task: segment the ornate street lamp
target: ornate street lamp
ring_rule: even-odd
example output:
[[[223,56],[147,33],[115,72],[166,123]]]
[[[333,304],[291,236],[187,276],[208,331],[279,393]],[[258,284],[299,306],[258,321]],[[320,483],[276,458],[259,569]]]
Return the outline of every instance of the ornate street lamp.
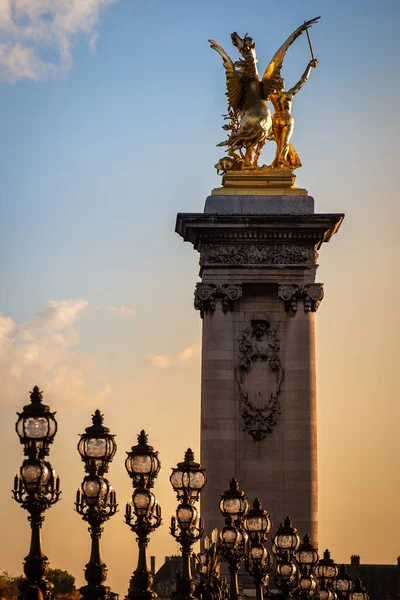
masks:
[[[182,554],[182,571],[177,582],[177,595],[176,600],[193,600],[193,593],[196,587],[191,571],[191,554],[193,544],[202,538],[204,532],[203,521],[193,504],[199,499],[201,492],[206,482],[206,473],[199,463],[195,462],[192,450],[188,449],[185,454],[184,461],[178,464],[176,468],[172,469],[170,480],[178,499],[181,503],[176,510],[176,517],[172,517],[170,531],[171,535],[180,543]]]
[[[18,414],[16,430],[21,442],[24,446],[24,454],[28,457],[23,463],[20,469],[20,474],[15,477],[14,482],[13,497],[29,514],[28,520],[31,526],[31,543],[29,552],[24,561],[24,572],[26,577],[19,585],[19,600],[23,596],[26,589],[31,586],[37,586],[43,593],[45,600],[50,600],[52,584],[45,579],[48,569],[48,558],[43,554],[41,531],[44,520],[44,512],[60,499],[60,482],[49,462],[42,459],[49,454],[49,446],[53,442],[57,429],[56,421],[48,406],[42,404],[43,394],[36,385],[30,394],[31,404],[24,407],[23,412]]]
[[[271,520],[268,512],[262,508],[261,501],[257,498],[255,498],[252,508],[243,516],[243,527],[250,539],[259,542],[264,542],[271,529]]]
[[[172,469],[172,473],[170,477],[170,481],[179,501],[192,503],[198,500],[199,496],[207,481],[205,468],[204,470],[199,463],[195,462],[193,451],[189,448],[185,453],[183,462],[178,463],[177,467]]]
[[[54,416],[57,413],[52,413],[47,405],[42,404],[43,398],[43,392],[36,385],[30,393],[31,404],[24,406],[22,413],[17,413],[18,417],[16,424],[16,431],[19,437],[20,441],[24,446],[24,454],[30,457],[35,457],[42,458],[48,455],[49,451],[49,447],[53,441],[57,431],[57,423]]]
[[[225,519],[225,526],[219,534],[220,544],[220,550],[224,559],[227,562],[230,575],[230,600],[241,600],[238,582],[238,573],[240,568],[240,564],[246,554],[248,542],[248,536],[242,526],[242,518],[247,513],[249,505],[245,493],[240,489],[238,480],[234,477],[230,482],[230,486],[221,497],[220,506],[220,510]]]
[[[319,600],[337,600],[337,595],[334,590],[330,588],[326,581],[324,577],[323,577],[318,580],[319,586],[319,591],[318,596]]]
[[[125,465],[127,471],[132,480],[133,487],[142,487],[148,489],[154,488],[154,482],[160,470],[161,465],[157,453],[152,446],[148,445],[148,437],[143,429],[137,437],[138,444],[132,447],[126,458]]]
[[[318,561],[318,554],[311,542],[308,534],[306,534],[295,553],[295,557],[299,568],[298,593],[297,595],[299,599],[305,599],[312,598],[316,591],[317,583],[313,573],[314,568]]]
[[[306,534],[303,539],[295,553],[295,557],[300,567],[306,569],[308,573],[312,572],[319,559],[317,551],[312,544],[310,538],[308,534]]]
[[[256,600],[263,600],[263,590],[268,584],[269,574],[271,570],[271,559],[269,553],[262,543],[254,540],[254,537],[250,544],[248,552],[245,558],[245,568],[253,578],[256,590]]]
[[[271,528],[271,520],[268,512],[263,509],[259,499],[255,498],[252,508],[243,516],[243,527],[249,538],[248,550],[245,559],[245,568],[253,578],[256,589],[256,600],[263,600],[263,589],[268,583],[268,575],[271,570],[271,559],[269,554],[263,543],[267,540],[267,536]]]
[[[101,557],[100,541],[104,523],[117,512],[116,494],[107,479],[103,477],[116,451],[114,436],[110,434],[108,428],[103,426],[103,417],[97,409],[92,418],[92,426],[87,428],[85,434],[81,434],[81,438],[78,444],[78,450],[85,465],[85,471],[89,474],[84,477],[80,490],[76,494],[75,509],[88,524],[91,537],[91,552],[89,561],[85,568],[85,578],[88,584],[80,588],[83,600],[109,600],[111,591],[109,587],[103,585],[107,577],[107,568]]]
[[[353,589],[348,596],[349,600],[369,600],[369,596],[364,587],[361,581],[358,577],[355,581]]]
[[[232,478],[230,482],[230,488],[221,495],[221,500],[219,506],[222,514],[224,518],[231,517],[233,524],[240,522],[243,516],[247,513],[249,506],[248,500],[244,492],[240,489],[238,480],[236,478]]]
[[[316,579],[306,566],[302,566],[304,567],[300,567],[300,576],[298,582],[298,587],[297,594],[294,596],[300,600],[305,600],[315,598],[315,594],[317,586]]]
[[[223,557],[227,563],[230,575],[230,600],[241,600],[241,596],[239,591],[238,574],[240,568],[240,564],[246,554],[248,545],[248,535],[240,526],[240,520],[236,521],[237,525],[233,524],[232,516],[228,515],[225,519],[225,526],[221,531],[219,535],[220,551]]]
[[[315,571],[317,576],[319,580],[323,578],[328,589],[331,589],[334,581],[338,574],[338,568],[337,566],[331,557],[328,549],[326,549],[324,553],[323,558],[319,560]]]
[[[161,510],[154,495],[150,490],[154,485],[154,481],[157,476],[161,466],[158,458],[158,454],[148,443],[148,437],[143,429],[138,436],[138,444],[132,447],[131,452],[127,453],[125,464],[128,473],[132,480],[132,484],[135,490],[132,496],[132,502],[126,505],[125,521],[136,534],[139,547],[138,565],[131,578],[127,598],[131,600],[139,599],[152,600],[158,596],[152,589],[153,576],[149,568],[147,556],[147,548],[150,540],[149,535],[161,525]]]
[[[108,467],[114,456],[116,451],[116,444],[114,440],[114,435],[110,434],[110,430],[103,425],[104,418],[98,408],[92,416],[92,425],[85,429],[85,433],[80,435],[80,439],[78,443],[78,451],[82,460],[85,464],[85,471],[92,474],[97,473],[102,476],[108,471]]]
[[[352,590],[353,586],[352,580],[349,574],[348,574],[344,565],[339,568],[338,574],[334,582],[334,587],[338,594],[339,600],[348,600],[349,595]]]
[[[294,527],[290,518],[286,517],[283,524],[279,525],[276,535],[274,537],[272,551],[276,557],[277,563],[275,574],[275,582],[282,594],[284,598],[290,598],[298,580],[298,570],[294,561],[294,554],[300,545],[300,538],[297,529]]]

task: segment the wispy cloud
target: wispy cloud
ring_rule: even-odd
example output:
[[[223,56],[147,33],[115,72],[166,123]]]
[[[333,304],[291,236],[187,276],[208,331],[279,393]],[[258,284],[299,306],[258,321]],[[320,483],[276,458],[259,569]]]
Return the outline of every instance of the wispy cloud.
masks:
[[[79,334],[76,325],[83,314],[92,308],[96,309],[100,307],[90,307],[87,300],[79,299],[57,301],[53,300],[48,301],[43,309],[32,316],[28,321],[17,323],[11,318],[0,313],[0,379],[2,387],[2,403],[9,405],[19,405],[26,397],[27,391],[37,384],[44,389],[54,408],[58,410],[72,406],[85,408],[103,405],[112,392],[111,387],[104,381],[96,368],[95,360],[79,353]],[[131,316],[136,310],[132,308],[108,306],[104,308],[122,317]]]
[[[148,363],[153,366],[160,369],[165,369],[171,366],[176,365],[183,361],[189,361],[190,359],[197,358],[200,356],[201,347],[200,344],[193,344],[185,347],[181,350],[175,355],[171,357],[166,355],[156,355],[150,354],[147,358]]]
[[[104,305],[93,307],[97,310],[105,310],[115,314],[123,318],[131,317],[135,315],[137,311],[135,307],[131,306],[132,307],[126,306],[117,307],[105,305]]]
[[[168,356],[162,355],[156,355],[150,354],[147,358],[148,362],[153,366],[160,369],[164,369],[170,366],[171,362],[171,360]]]
[[[103,10],[109,5],[119,0],[0,0],[0,34],[1,38],[0,49],[0,79],[13,82],[21,79],[42,80],[68,70],[72,65],[72,47],[76,38],[81,35],[87,38],[89,46],[93,51],[98,35],[96,28]],[[49,52],[53,52],[54,57],[49,59]]]
[[[193,344],[184,348],[178,353],[177,358],[180,361],[185,361],[189,360],[193,358],[197,358],[200,354],[201,348],[200,344]]]

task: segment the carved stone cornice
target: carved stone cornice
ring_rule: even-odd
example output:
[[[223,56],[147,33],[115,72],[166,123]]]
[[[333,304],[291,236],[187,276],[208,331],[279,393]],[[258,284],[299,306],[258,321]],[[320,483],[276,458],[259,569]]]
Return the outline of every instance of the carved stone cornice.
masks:
[[[195,309],[200,311],[201,318],[203,318],[205,313],[215,311],[217,299],[221,301],[223,311],[234,310],[235,302],[242,297],[242,286],[234,284],[215,284],[197,283],[194,294],[194,305]]]
[[[323,284],[319,283],[314,283],[310,284],[306,284],[302,286],[295,284],[283,284],[279,285],[278,296],[279,299],[283,300],[286,311],[296,312],[298,307],[298,301],[302,300],[304,304],[304,308],[305,312],[315,312],[317,309],[324,296]]]
[[[314,245],[318,250],[323,242],[328,242],[339,228],[344,218],[343,214],[278,215],[250,215],[238,214],[226,215],[195,213],[178,213],[176,224],[176,231],[186,241],[190,241],[197,250],[201,251],[202,246],[211,242],[244,241],[262,241],[273,240],[290,243],[301,241],[305,244]]]
[[[201,250],[200,264],[204,266],[209,265],[283,265],[314,264],[318,255],[313,245],[308,245],[292,243],[283,243],[241,242],[228,242],[223,243],[203,244]]]

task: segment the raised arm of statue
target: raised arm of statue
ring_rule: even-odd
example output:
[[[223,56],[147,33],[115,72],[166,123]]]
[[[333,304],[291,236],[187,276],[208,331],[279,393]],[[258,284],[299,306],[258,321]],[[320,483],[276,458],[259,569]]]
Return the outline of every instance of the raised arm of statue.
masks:
[[[316,59],[312,59],[307,66],[302,76],[296,85],[291,88],[287,93],[293,95],[293,96],[301,89],[308,79],[312,68],[315,68],[318,64],[318,60]]]

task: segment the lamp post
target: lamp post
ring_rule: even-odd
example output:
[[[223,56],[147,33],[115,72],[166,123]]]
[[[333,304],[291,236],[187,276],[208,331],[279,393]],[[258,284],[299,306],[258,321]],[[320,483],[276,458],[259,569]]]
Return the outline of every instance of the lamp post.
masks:
[[[40,588],[46,600],[50,600],[52,584],[47,581],[45,577],[48,571],[48,559],[43,553],[41,532],[44,519],[44,512],[60,499],[60,482],[49,462],[43,459],[49,454],[49,447],[53,441],[57,430],[57,423],[48,406],[42,404],[43,394],[36,385],[30,394],[30,404],[23,407],[23,413],[18,413],[18,419],[16,425],[16,431],[24,448],[25,459],[20,469],[20,474],[15,476],[14,482],[13,497],[29,514],[28,519],[31,526],[31,541],[29,553],[24,560],[24,571],[26,579],[19,584],[19,599],[28,587],[34,585]]]
[[[238,574],[241,562],[246,553],[248,544],[248,536],[242,526],[242,519],[247,512],[249,505],[245,493],[240,489],[238,480],[234,477],[230,482],[230,486],[221,497],[220,506],[220,510],[225,519],[225,526],[220,533],[220,547],[223,556],[228,565],[230,576],[230,600],[241,600],[238,582]]]
[[[126,505],[125,521],[136,534],[139,548],[138,565],[131,578],[127,598],[131,600],[139,599],[148,600],[156,599],[157,595],[152,589],[153,576],[149,568],[147,556],[147,548],[150,540],[149,535],[161,525],[161,510],[154,495],[149,489],[153,487],[161,466],[158,457],[158,452],[154,451],[153,447],[148,445],[148,437],[143,429],[137,437],[138,444],[132,447],[131,451],[127,453],[125,464],[128,473],[132,480],[132,484],[135,490],[132,496],[132,502]]]
[[[281,523],[274,538],[273,543],[272,551],[276,557],[277,563],[275,575],[275,582],[283,598],[289,598],[293,596],[292,592],[296,586],[299,575],[294,559],[294,554],[300,545],[300,538],[297,529],[294,527],[290,518],[286,517],[283,524]]]
[[[104,523],[117,512],[116,494],[107,480],[103,475],[108,471],[108,467],[116,451],[116,443],[108,428],[103,425],[104,419],[98,409],[92,417],[92,425],[85,429],[78,444],[78,451],[85,465],[86,475],[76,495],[75,509],[89,525],[89,530],[91,537],[91,552],[89,560],[85,568],[85,578],[88,583],[79,590],[84,600],[107,600],[110,596],[110,588],[103,585],[107,577],[107,568],[102,559],[100,542]]]
[[[176,600],[193,600],[193,593],[196,587],[195,582],[192,576],[190,558],[193,544],[202,538],[204,532],[203,521],[194,505],[198,501],[201,492],[206,482],[206,473],[199,463],[195,462],[193,451],[189,448],[185,454],[183,462],[178,463],[177,467],[172,469],[170,481],[180,503],[176,510],[176,517],[171,518],[170,534],[180,543],[182,554],[182,571],[177,581],[177,595]]]
[[[295,553],[295,557],[299,567],[299,571],[298,591],[297,596],[300,600],[304,600],[315,597],[317,583],[313,573],[315,566],[318,561],[318,553],[312,544],[308,534],[306,534]]]
[[[265,547],[264,544],[271,529],[271,521],[268,512],[263,509],[259,499],[255,498],[252,508],[243,516],[243,527],[249,538],[248,550],[245,560],[245,568],[253,577],[256,589],[256,600],[263,600],[263,588],[268,584],[268,575],[271,570],[271,559],[269,553]]]
[[[349,574],[348,574],[344,565],[339,568],[338,574],[334,582],[334,587],[337,592],[339,600],[348,600],[350,592],[352,591],[353,585],[352,580]]]
[[[318,561],[315,571],[319,581],[324,580],[324,587],[334,593],[334,597],[338,597],[337,596],[333,589],[333,584],[338,574],[338,568],[334,561],[331,557],[328,548],[324,552],[323,558]],[[320,595],[321,600],[325,600],[321,595],[321,590]]]

